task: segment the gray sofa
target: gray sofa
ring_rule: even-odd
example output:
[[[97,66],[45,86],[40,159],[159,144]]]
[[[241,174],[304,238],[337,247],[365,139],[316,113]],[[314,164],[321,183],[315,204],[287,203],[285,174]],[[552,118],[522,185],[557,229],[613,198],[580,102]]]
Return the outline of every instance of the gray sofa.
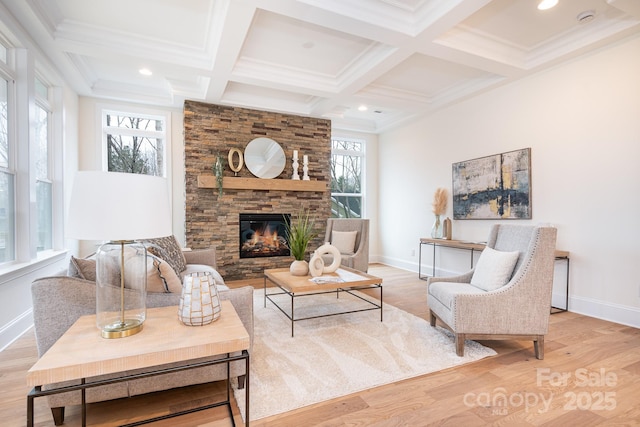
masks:
[[[84,315],[95,314],[96,306],[96,295],[95,282],[76,277],[68,277],[65,270],[56,276],[36,279],[31,285],[35,333],[39,357],[43,355],[78,318]],[[226,365],[222,364],[204,367],[88,389],[86,393],[87,403],[133,396],[167,389],[227,379]],[[220,300],[230,300],[248,332],[253,344],[253,287],[246,286],[234,289],[223,289],[219,291]],[[64,406],[81,404],[81,395],[78,391],[49,396],[48,403],[51,408],[55,424],[60,426],[64,421]],[[184,251],[185,257],[190,270],[197,269],[197,265],[205,265],[216,268],[215,249]],[[172,293],[148,292],[146,302],[147,308],[178,305],[180,294]],[[239,388],[244,386],[245,365],[243,360],[231,363],[231,378],[238,378]],[[56,384],[45,387],[50,389],[80,381]]]

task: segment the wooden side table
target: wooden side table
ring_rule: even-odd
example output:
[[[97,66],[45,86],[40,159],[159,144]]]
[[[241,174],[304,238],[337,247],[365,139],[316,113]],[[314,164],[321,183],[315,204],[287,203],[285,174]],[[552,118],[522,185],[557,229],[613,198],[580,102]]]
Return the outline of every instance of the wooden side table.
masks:
[[[148,309],[143,331],[135,335],[119,339],[103,339],[96,328],[96,315],[83,316],[39,359],[27,373],[27,384],[34,387],[27,397],[27,426],[33,427],[34,398],[80,389],[82,397],[82,425],[86,427],[86,405],[85,392],[87,388],[108,384],[222,363],[227,363],[227,395],[224,401],[130,424],[129,426],[144,424],[218,406],[227,405],[234,427],[235,423],[231,412],[230,395],[230,374],[229,363],[236,360],[244,360],[246,364],[245,425],[249,426],[249,357],[250,337],[230,301],[221,301],[222,312],[220,318],[211,324],[203,326],[187,326],[178,321],[177,306]],[[56,383],[79,379],[81,384],[42,391],[43,385]],[[120,377],[86,383],[87,379],[95,376],[124,373]],[[125,372],[139,369],[151,369],[144,374],[124,375]],[[219,359],[195,362],[199,359],[217,355],[226,355]],[[177,362],[184,362],[180,367],[165,368],[161,366]]]

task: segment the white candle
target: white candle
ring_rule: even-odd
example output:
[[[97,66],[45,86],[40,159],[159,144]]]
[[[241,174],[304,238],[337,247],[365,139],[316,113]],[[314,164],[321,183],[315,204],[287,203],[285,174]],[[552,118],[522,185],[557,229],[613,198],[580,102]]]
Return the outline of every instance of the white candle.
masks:
[[[298,150],[294,150],[293,153],[293,159],[298,159]]]
[[[303,164],[308,164],[308,155],[304,155],[303,158]]]

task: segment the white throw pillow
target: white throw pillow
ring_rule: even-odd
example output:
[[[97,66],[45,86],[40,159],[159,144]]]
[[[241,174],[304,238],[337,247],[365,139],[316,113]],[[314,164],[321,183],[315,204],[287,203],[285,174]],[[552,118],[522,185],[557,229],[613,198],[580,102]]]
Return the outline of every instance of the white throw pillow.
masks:
[[[355,244],[357,233],[357,231],[332,231],[331,238],[331,245],[335,246],[341,254],[349,255],[353,255],[355,250]]]
[[[198,273],[208,273],[212,275],[214,282],[219,290],[227,290],[229,289],[226,285],[222,277],[218,271],[212,267],[208,265],[194,264],[187,264],[185,270],[181,274],[181,279],[184,280],[184,278],[187,274]]]
[[[488,247],[482,251],[475,268],[470,284],[478,288],[488,291],[495,290],[505,285],[510,280],[515,266],[518,260],[519,255],[518,251],[509,252],[497,251]]]

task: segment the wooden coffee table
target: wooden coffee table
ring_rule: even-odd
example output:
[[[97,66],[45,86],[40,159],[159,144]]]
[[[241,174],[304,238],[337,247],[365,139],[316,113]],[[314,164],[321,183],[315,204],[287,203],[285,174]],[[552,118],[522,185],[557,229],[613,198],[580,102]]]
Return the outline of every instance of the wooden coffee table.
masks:
[[[235,427],[230,401],[230,376],[229,362],[237,360],[246,360],[245,425],[249,426],[249,357],[250,337],[230,301],[221,301],[221,317],[212,323],[204,326],[187,326],[178,321],[178,306],[148,309],[143,329],[140,333],[126,338],[112,339],[103,339],[97,329],[95,315],[83,316],[39,359],[27,373],[27,384],[34,387],[28,395],[27,426],[33,426],[34,398],[74,390],[82,390],[82,425],[86,426],[86,409],[85,390],[95,386],[118,382],[221,363],[227,363],[227,395],[224,401],[130,424],[137,425],[224,405],[228,408],[232,423]],[[42,385],[80,379],[81,384],[42,391]],[[86,383],[86,379],[102,375],[123,373],[121,377]],[[125,372],[149,367],[152,371],[142,374],[126,375]],[[223,354],[221,358],[204,362],[195,360]],[[180,367],[166,368],[161,366],[177,362],[185,362]],[[230,355],[235,352],[242,352],[238,355]]]
[[[382,279],[350,268],[341,267],[334,273],[324,274],[319,278],[313,278],[309,276],[294,276],[290,273],[289,268],[269,269],[264,271],[264,304],[265,308],[267,299],[273,303],[291,322],[291,336],[294,337],[294,323],[297,321],[372,310],[380,310],[380,321],[383,321],[383,302]],[[299,297],[309,297],[329,293],[336,293],[336,298],[342,293],[347,293],[358,298],[367,303],[363,309],[344,311],[328,314],[304,317],[295,317],[294,300]],[[287,294],[291,301],[291,308],[290,313],[279,306],[272,296]],[[365,298],[362,294],[353,291],[380,288],[380,298],[379,302]],[[278,292],[267,293],[267,279],[281,290]],[[322,279],[320,284],[310,279]]]

